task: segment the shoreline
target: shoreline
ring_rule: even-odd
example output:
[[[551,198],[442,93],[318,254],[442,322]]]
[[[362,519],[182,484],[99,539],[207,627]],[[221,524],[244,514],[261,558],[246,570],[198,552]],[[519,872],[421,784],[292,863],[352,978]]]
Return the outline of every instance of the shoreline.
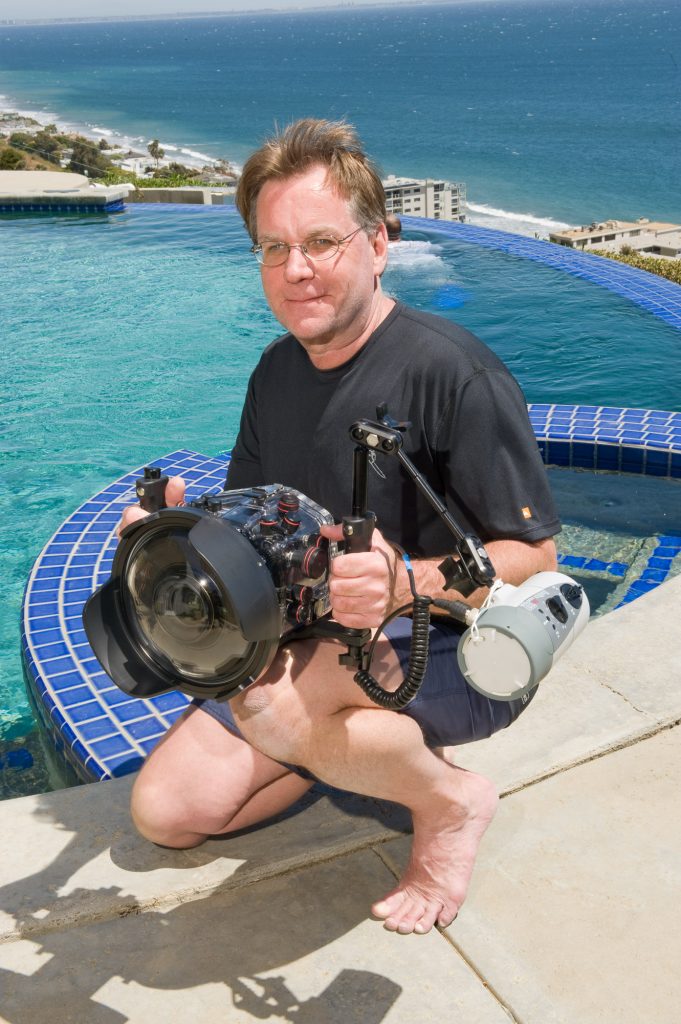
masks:
[[[62,134],[78,134],[97,144],[103,138],[113,147],[133,154],[127,160],[154,163],[146,148],[151,139],[121,133],[117,130],[95,124],[67,120],[54,111],[26,108],[7,94],[0,94],[0,129],[7,117],[14,116],[35,122],[35,126],[28,126],[29,130],[39,130],[53,123]],[[466,209],[466,222],[476,226],[500,230],[533,238],[548,238],[549,232],[569,229],[575,225],[547,216],[543,217],[532,213],[508,211],[484,202],[467,200]],[[191,170],[201,171],[205,166],[223,162],[228,163],[237,175],[241,173],[241,166],[225,157],[214,157],[172,142],[164,142],[159,138],[159,144],[164,151],[164,156],[159,162],[160,167],[167,167],[172,162],[182,163]]]
[[[16,118],[25,121],[26,125],[18,124],[14,130],[40,131],[50,124],[55,124],[59,133],[69,135],[80,135],[94,143],[98,143],[104,138],[114,153],[124,152],[133,154],[125,158],[132,160],[154,162],[146,148],[151,139],[146,139],[142,136],[135,136],[94,124],[69,120],[52,111],[25,108],[5,94],[0,94],[0,130],[8,131],[7,119]],[[159,162],[159,167],[168,166],[172,162],[182,163],[190,169],[200,171],[207,165],[213,165],[224,162],[229,164],[238,175],[241,167],[225,157],[212,157],[199,151],[170,142],[166,143],[159,139],[159,145],[164,151],[164,156]]]

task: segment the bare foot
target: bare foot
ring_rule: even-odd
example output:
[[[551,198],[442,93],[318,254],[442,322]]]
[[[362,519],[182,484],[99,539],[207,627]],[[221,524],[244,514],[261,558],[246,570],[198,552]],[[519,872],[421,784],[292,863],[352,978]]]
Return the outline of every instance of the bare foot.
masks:
[[[465,899],[478,847],[484,833],[495,813],[498,797],[492,782],[482,776],[453,767],[457,779],[446,811],[439,807],[437,814],[414,816],[414,835],[409,864],[397,888],[372,906],[372,913],[383,921],[386,929],[404,934],[425,934],[436,924],[444,928],[453,921]]]

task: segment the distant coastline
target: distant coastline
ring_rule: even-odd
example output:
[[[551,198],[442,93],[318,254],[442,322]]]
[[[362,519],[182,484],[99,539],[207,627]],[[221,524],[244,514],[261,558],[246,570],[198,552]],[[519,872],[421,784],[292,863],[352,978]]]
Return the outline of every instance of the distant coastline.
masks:
[[[279,7],[245,8],[228,11],[176,12],[137,15],[85,16],[66,18],[16,19],[0,19],[0,27],[15,27],[107,23],[144,22],[227,18],[243,16],[316,13],[363,10],[402,7],[419,7],[459,5],[482,2],[486,0],[428,0],[424,3],[420,3],[416,0],[397,0],[393,4],[383,0],[373,3],[363,3],[359,5],[349,2],[330,5],[317,5],[303,6],[292,4]]]
[[[119,135],[108,130],[73,124],[55,116],[51,116],[41,111],[12,109],[6,105],[6,97],[0,96],[0,134],[10,134],[15,131],[27,131],[31,134],[45,129],[53,123],[61,135],[84,138],[96,145],[105,140],[110,151],[120,157],[124,152],[127,159],[139,165],[156,163],[146,147],[151,140]],[[164,150],[164,155],[158,162],[159,167],[168,167],[173,163],[181,163],[189,169],[198,173],[210,165],[226,164],[233,169],[236,174],[240,173],[240,168],[225,158],[216,158],[182,147],[162,143],[160,148]],[[50,167],[55,170],[60,168]]]

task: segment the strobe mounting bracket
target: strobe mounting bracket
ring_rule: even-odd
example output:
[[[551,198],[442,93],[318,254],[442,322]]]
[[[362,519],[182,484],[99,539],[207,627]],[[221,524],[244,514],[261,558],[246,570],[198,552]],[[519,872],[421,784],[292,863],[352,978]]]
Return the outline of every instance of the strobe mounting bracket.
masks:
[[[446,557],[438,567],[445,579],[444,590],[455,589],[465,597],[479,587],[491,587],[495,578],[495,571],[482,541],[475,534],[463,532],[444,504],[403,450],[403,434],[411,425],[405,421],[397,421],[388,415],[387,406],[383,403],[377,407],[377,420],[361,419],[350,426],[350,437],[356,444],[353,468],[353,517],[360,519],[372,514],[367,512],[368,505],[367,496],[368,452],[396,457],[420,492],[440,517],[455,540],[455,554]]]

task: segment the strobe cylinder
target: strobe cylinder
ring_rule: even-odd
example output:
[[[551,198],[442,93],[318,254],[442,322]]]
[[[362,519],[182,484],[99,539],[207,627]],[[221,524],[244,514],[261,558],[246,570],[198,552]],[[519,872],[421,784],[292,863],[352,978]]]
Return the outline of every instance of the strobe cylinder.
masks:
[[[175,688],[193,696],[229,699],[254,681],[268,667],[286,634],[327,614],[330,608],[328,589],[329,543],[319,535],[321,525],[334,523],[330,513],[295,490],[276,484],[244,490],[207,494],[181,508],[165,508],[125,529],[115,555],[110,579],[87,601],[82,619],[91,645],[104,670],[121,688],[135,697],[149,697]]]
[[[588,600],[582,587],[569,577],[557,572],[541,572],[531,577],[519,587],[506,584],[493,591],[488,604],[481,609],[471,627],[463,634],[458,647],[459,666],[470,685],[484,695],[499,700],[512,700],[527,696],[547,674],[587,624],[590,612]]]

